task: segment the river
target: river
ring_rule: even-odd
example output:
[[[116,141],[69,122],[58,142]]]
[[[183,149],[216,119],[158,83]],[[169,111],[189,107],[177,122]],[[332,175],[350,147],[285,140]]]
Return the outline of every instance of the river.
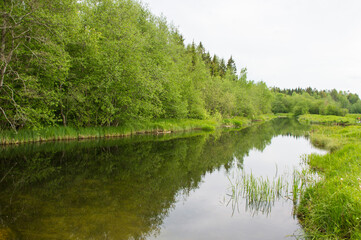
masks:
[[[308,130],[308,126],[301,125],[293,119],[276,119],[270,122],[238,131],[230,130],[217,131],[213,133],[194,132],[153,136],[147,135],[125,138],[31,144],[3,147],[0,151],[0,234],[7,235],[9,239],[122,239],[126,240],[137,239],[296,239],[303,231],[293,213],[293,201],[286,196],[282,196],[266,206],[252,205],[245,196],[231,197],[234,188],[241,175],[251,175],[257,178],[282,176],[302,167],[302,156],[311,153],[323,154],[325,151],[314,148],[303,134]]]

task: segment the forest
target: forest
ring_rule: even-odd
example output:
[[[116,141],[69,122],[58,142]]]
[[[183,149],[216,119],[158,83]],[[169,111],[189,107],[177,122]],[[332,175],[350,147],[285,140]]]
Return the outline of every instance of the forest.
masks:
[[[182,34],[163,17],[156,17],[143,3],[133,0],[4,0],[0,4],[2,18],[0,20],[1,40],[0,56],[1,60],[0,93],[0,130],[37,129],[59,125],[77,127],[110,126],[121,126],[129,122],[163,119],[208,119],[216,117],[226,118],[240,116],[250,118],[267,113],[293,113],[297,115],[308,113],[342,115],[361,112],[361,102],[358,95],[334,90],[326,91],[318,91],[314,89],[288,89],[270,88],[263,82],[257,82],[247,79],[247,68],[243,68],[238,71],[231,55],[228,61],[206,50],[202,43],[186,44]]]

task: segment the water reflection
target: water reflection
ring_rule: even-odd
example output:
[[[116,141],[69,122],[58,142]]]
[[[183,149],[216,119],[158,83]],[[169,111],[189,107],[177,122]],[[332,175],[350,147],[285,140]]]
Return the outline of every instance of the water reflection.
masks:
[[[228,170],[222,169],[211,174],[206,174],[203,179],[203,183],[187,199],[178,201],[175,208],[165,220],[162,229],[161,234],[153,239],[284,239],[286,238],[301,239],[302,230],[299,225],[293,214],[293,208],[294,204],[292,199],[285,198],[284,192],[274,193],[275,198],[266,195],[250,194],[254,188],[249,189],[236,188],[240,193],[238,201],[233,201],[227,207],[227,195],[232,191],[230,182],[235,178],[240,178],[245,177],[248,182],[250,179],[251,172],[247,172],[249,164],[255,161],[274,161],[271,157],[279,154],[278,150],[282,145],[285,152],[289,149],[288,158],[290,167],[299,160],[301,149],[294,151],[297,147],[298,142],[301,146],[305,146],[304,152],[318,152],[317,149],[312,148],[307,139],[300,137],[295,137],[284,135],[272,139],[270,144],[262,151],[267,154],[260,158],[259,150],[253,149],[243,159],[243,170],[238,167],[238,159],[235,159],[232,167]],[[277,185],[277,178],[285,175],[279,171],[277,175],[273,172],[277,169],[274,165],[269,170],[269,175],[275,178]],[[265,178],[261,181],[257,173],[257,169],[253,169],[255,173],[252,178],[260,183],[264,182]],[[242,196],[242,192],[248,194]],[[241,174],[246,172],[246,176]],[[287,183],[286,179],[282,183]],[[232,206],[233,203],[237,204]]]
[[[277,201],[291,200],[293,207],[292,216],[296,217],[296,208],[299,203],[299,198],[304,190],[308,187],[314,185],[319,179],[317,174],[310,170],[306,162],[307,154],[315,153],[324,155],[326,151],[314,148],[306,138],[296,138],[284,137],[275,137],[270,145],[261,153],[254,151],[245,160],[245,166],[241,171],[238,167],[233,168],[233,172],[228,177],[230,186],[224,202],[227,206],[231,206],[233,211],[232,215],[238,212],[242,212],[239,205],[244,203],[246,212],[250,212],[252,216],[259,214],[264,214],[267,216],[272,212],[272,208]],[[288,148],[280,153],[279,147]],[[277,158],[272,158],[273,154]]]
[[[228,210],[222,207],[210,210],[208,216],[199,216],[200,210],[212,207],[208,203],[212,193],[228,184],[225,176],[231,172],[235,165],[240,169],[247,166],[247,156],[253,151],[263,151],[274,136],[283,135],[303,136],[307,128],[290,119],[278,119],[276,121],[239,131],[218,132],[213,134],[195,133],[183,134],[179,136],[146,136],[130,138],[79,142],[68,142],[23,145],[15,147],[7,147],[0,150],[0,231],[9,231],[20,239],[145,239],[170,237],[174,239],[185,239],[180,230],[186,228],[193,229],[195,234],[206,226],[211,233],[215,226],[206,222],[194,224],[193,219],[217,218],[217,215],[210,215],[215,211],[227,216],[228,228],[234,226]],[[172,224],[168,221],[176,221],[169,215],[180,214],[184,224],[177,223],[176,230],[171,234]],[[189,210],[184,211],[178,205],[185,201],[194,203]],[[251,220],[257,222],[257,217]],[[221,199],[217,199],[219,206]]]

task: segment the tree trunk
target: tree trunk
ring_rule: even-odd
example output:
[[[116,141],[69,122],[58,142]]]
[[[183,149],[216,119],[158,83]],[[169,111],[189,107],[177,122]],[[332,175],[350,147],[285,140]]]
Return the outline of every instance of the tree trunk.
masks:
[[[64,114],[63,110],[63,106],[61,104],[61,114],[63,122],[64,127],[68,126],[67,125],[67,123],[66,116]]]
[[[4,81],[7,66],[6,55],[5,57],[6,41],[6,33],[7,25],[6,18],[4,17],[2,29],[1,38],[1,50],[0,54],[1,64],[0,89],[3,87]]]

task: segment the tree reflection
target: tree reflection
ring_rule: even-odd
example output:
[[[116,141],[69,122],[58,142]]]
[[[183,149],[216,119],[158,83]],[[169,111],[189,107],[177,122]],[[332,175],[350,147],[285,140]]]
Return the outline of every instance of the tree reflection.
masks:
[[[59,239],[143,239],[158,233],[165,218],[173,208],[180,193],[186,196],[193,190],[199,187],[203,176],[207,173],[215,171],[222,167],[229,170],[234,159],[237,159],[237,164],[242,167],[244,158],[253,149],[263,150],[271,141],[273,137],[282,134],[303,134],[307,128],[290,119],[278,119],[272,122],[238,131],[231,131],[211,134],[199,133],[188,133],[176,137],[168,136],[145,136],[132,138],[76,142],[65,142],[25,145],[15,147],[3,148],[0,153],[0,221],[4,226],[9,227],[23,239],[47,239],[55,237]]]

